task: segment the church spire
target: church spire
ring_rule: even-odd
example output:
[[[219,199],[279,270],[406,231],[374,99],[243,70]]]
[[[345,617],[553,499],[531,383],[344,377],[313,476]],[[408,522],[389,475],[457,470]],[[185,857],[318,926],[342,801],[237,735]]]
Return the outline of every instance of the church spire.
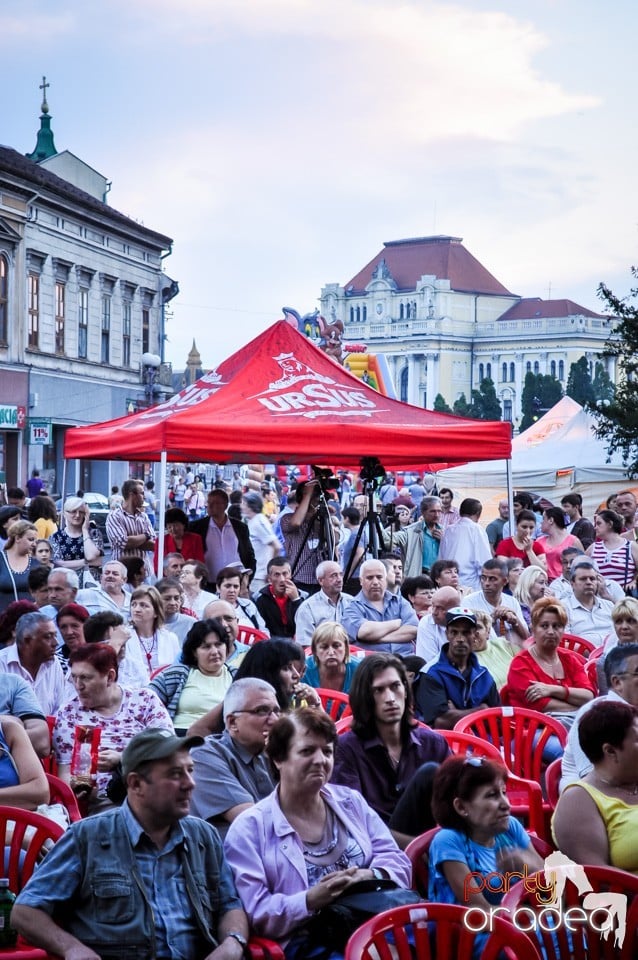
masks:
[[[39,87],[43,92],[40,121],[40,128],[37,135],[36,145],[33,152],[26,154],[27,158],[37,162],[44,160],[57,154],[57,150],[55,146],[53,132],[51,129],[51,119],[46,94],[47,89],[50,85],[43,75],[42,83]]]

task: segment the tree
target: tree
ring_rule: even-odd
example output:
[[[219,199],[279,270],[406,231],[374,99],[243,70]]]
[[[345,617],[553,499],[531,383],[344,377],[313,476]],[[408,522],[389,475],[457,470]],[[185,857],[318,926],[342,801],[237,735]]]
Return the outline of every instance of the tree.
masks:
[[[472,390],[471,412],[470,415],[478,419],[487,420],[502,420],[502,409],[501,404],[497,397],[494,383],[491,378],[484,378],[480,384],[479,390]]]
[[[598,361],[595,365],[593,384],[594,394],[596,403],[600,402],[604,404],[608,403],[614,398],[614,386],[602,362]]]
[[[467,417],[471,417],[471,407],[466,398],[465,393],[461,393],[458,399],[453,403],[453,413],[459,416]]]
[[[589,363],[584,355],[576,362],[571,364],[566,387],[566,394],[582,406],[585,407],[595,402],[595,395],[593,383],[589,370]]]
[[[522,417],[520,427],[520,431],[527,429],[545,412],[555,405],[563,396],[561,384],[556,378],[550,375],[534,374],[529,371],[526,375],[521,400]]]
[[[621,300],[602,282],[598,289],[599,296],[611,314],[614,325],[601,356],[605,358],[614,358],[616,362],[616,386],[613,396],[609,401],[599,400],[593,408],[597,421],[596,435],[607,442],[609,455],[620,450],[626,469],[633,479],[638,473],[638,287],[631,288],[629,294]],[[638,280],[638,268],[632,267],[631,273],[634,280]]]
[[[441,393],[438,393],[435,398],[433,406],[433,410],[439,412],[448,413],[452,414],[453,410],[447,403]]]

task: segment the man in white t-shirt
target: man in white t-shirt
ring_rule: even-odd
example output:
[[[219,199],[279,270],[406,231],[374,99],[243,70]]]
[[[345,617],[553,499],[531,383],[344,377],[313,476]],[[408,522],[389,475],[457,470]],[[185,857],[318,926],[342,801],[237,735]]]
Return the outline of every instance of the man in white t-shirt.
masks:
[[[426,661],[426,665],[431,661],[439,658],[443,645],[447,642],[446,623],[447,612],[452,608],[460,606],[461,600],[461,594],[456,589],[450,586],[443,586],[433,593],[431,613],[424,616],[419,622],[417,632],[415,653]]]
[[[263,513],[264,500],[258,493],[250,491],[245,494],[242,500],[242,509],[255,555],[256,563],[256,572],[251,584],[252,593],[259,592],[267,583],[267,565],[270,559],[281,552],[281,545],[270,522]]]
[[[464,605],[475,610],[483,610],[491,616],[496,634],[504,636],[513,646],[520,648],[529,634],[519,602],[513,597],[502,592],[508,580],[506,562],[500,558],[493,558],[484,563],[480,574],[481,589],[467,595],[464,599]]]

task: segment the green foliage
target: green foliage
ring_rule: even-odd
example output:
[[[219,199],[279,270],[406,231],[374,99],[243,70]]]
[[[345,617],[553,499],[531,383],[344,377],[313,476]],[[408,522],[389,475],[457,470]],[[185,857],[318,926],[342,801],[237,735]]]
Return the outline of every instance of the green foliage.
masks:
[[[593,384],[595,403],[599,402],[605,404],[613,400],[615,391],[614,386],[602,362],[598,361],[595,365]]]
[[[520,427],[521,432],[526,429],[560,400],[563,395],[561,384],[556,378],[550,375],[536,374],[530,372],[526,374],[521,400],[522,416]]]
[[[627,296],[621,299],[614,294],[605,284],[601,283],[598,289],[599,296],[612,316],[614,325],[602,355],[606,358],[613,357],[616,362],[616,386],[612,397],[607,402],[601,397],[592,409],[597,419],[597,436],[607,442],[609,455],[619,450],[631,478],[638,476],[638,305],[638,287],[633,287]],[[634,280],[638,279],[638,270],[633,266],[631,272]]]
[[[464,393],[454,402],[453,413],[457,415],[469,418],[485,420],[502,420],[502,410],[500,402],[497,397],[493,381],[489,378],[484,378],[481,382],[479,390],[473,389],[471,395],[471,402],[468,402]]]
[[[595,395],[593,383],[589,371],[589,363],[584,355],[575,363],[571,363],[566,389],[566,394],[582,406],[585,407],[595,402]]]
[[[435,398],[433,406],[433,410],[438,412],[449,413],[453,413],[452,409],[447,403],[441,393],[438,393]]]
[[[465,393],[461,393],[460,397],[453,403],[453,413],[460,416],[467,417],[471,417],[471,407],[466,398]]]

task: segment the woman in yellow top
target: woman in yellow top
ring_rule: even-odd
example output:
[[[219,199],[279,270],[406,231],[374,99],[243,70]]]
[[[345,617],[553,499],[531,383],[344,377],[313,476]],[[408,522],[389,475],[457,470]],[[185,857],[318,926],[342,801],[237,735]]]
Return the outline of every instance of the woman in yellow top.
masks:
[[[507,683],[507,676],[513,658],[517,650],[503,637],[497,635],[490,637],[493,624],[491,616],[484,610],[473,610],[477,621],[474,631],[474,641],[473,650],[480,664],[489,670],[499,690]]]
[[[58,516],[55,504],[50,497],[43,495],[38,495],[31,500],[28,509],[28,519],[35,526],[38,533],[38,538],[48,540],[52,535],[58,531]]]
[[[580,720],[578,733],[581,748],[593,765],[593,770],[582,779],[566,786],[560,797],[552,822],[552,831],[557,848],[578,864],[606,865],[638,874],[638,751],[638,711],[625,701],[602,700],[587,711]]]

